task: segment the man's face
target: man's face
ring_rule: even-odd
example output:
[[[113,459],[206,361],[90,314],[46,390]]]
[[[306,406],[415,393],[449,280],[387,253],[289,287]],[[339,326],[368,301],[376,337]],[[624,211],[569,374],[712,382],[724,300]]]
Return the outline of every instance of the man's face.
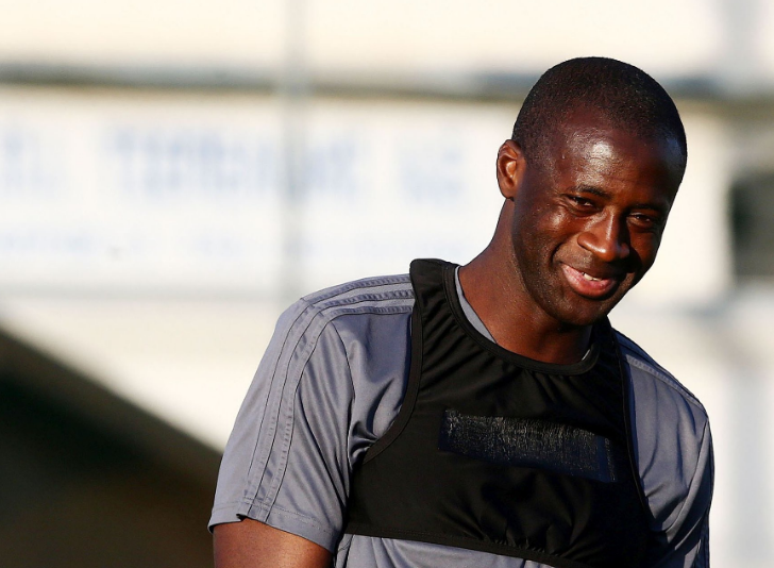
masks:
[[[551,150],[542,167],[525,163],[514,197],[514,215],[511,230],[514,258],[523,289],[534,303],[538,315],[547,315],[561,325],[584,326],[603,318],[643,276],[654,263],[670,209],[682,176],[682,165],[677,144],[670,140],[644,140],[607,124],[591,113],[578,113],[561,128],[550,145]]]

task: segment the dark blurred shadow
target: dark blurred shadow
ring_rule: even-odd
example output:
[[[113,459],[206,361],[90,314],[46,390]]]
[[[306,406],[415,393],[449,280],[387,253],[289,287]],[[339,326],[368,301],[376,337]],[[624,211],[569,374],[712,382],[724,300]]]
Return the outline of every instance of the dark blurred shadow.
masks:
[[[83,376],[0,331],[0,519],[0,563],[7,568],[57,568],[188,567],[211,566],[211,540],[206,528],[220,457],[218,453],[104,389]]]

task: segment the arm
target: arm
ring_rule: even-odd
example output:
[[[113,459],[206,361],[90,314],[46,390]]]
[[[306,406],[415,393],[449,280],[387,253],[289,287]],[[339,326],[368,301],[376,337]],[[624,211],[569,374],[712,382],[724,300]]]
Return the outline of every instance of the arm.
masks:
[[[215,527],[218,568],[240,566],[255,556],[268,559],[258,566],[275,565],[273,557],[263,555],[276,553],[286,559],[286,550],[304,561],[323,555],[314,545],[333,553],[338,546],[344,525],[352,466],[369,445],[389,428],[403,399],[409,320],[413,299],[401,297],[401,305],[389,299],[389,312],[375,312],[369,301],[353,302],[349,287],[340,307],[326,291],[325,311],[313,302],[301,301],[284,313],[241,408],[223,457],[210,526]]]
[[[711,437],[708,424],[706,423],[696,470],[684,498],[677,508],[674,522],[663,531],[655,535],[655,541],[650,560],[646,565],[661,568],[709,568],[709,511],[712,494],[714,474]]]
[[[651,516],[651,540],[644,566],[651,568],[709,568],[709,512],[712,496],[714,475],[711,436],[707,414],[700,402],[671,375],[657,364],[640,348],[625,336],[619,334],[619,340],[626,359],[631,385],[630,400],[634,441],[638,468]]]
[[[249,519],[245,519],[240,522],[220,524],[214,528],[214,546],[215,568],[324,568],[330,566],[331,554],[323,548],[303,538],[271,527],[263,523]]]
[[[210,526],[215,534],[216,559],[219,567],[318,566],[335,549],[343,525],[349,474],[349,453],[348,449],[349,409],[352,400],[351,381],[341,341],[333,328],[302,301],[283,314],[241,408],[223,456]],[[308,564],[314,558],[319,564]]]

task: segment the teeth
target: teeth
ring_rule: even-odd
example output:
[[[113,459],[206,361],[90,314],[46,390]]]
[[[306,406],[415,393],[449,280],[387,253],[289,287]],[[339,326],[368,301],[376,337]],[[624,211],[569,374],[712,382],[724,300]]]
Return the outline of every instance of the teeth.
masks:
[[[588,274],[584,272],[583,275],[584,279],[588,280],[589,281],[597,281],[601,280],[601,279],[593,277]]]

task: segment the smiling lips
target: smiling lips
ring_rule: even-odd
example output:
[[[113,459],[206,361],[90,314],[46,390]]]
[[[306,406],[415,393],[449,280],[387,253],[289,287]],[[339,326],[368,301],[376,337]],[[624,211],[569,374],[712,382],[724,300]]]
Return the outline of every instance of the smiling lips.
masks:
[[[607,296],[619,283],[621,279],[614,277],[603,278],[594,276],[565,264],[563,264],[562,269],[567,280],[571,288],[577,293],[582,296],[593,299],[598,299]]]

